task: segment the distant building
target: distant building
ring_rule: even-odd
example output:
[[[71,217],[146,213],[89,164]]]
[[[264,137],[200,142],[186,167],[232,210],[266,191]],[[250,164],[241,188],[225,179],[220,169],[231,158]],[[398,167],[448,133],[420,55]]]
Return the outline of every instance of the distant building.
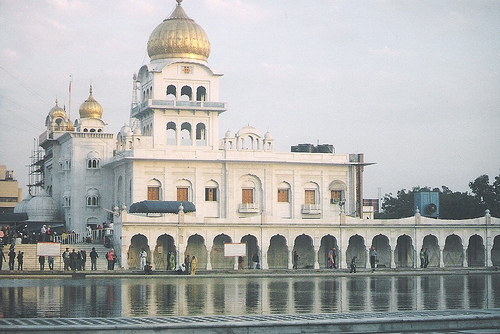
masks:
[[[22,190],[23,189],[19,188],[18,181],[14,177],[14,172],[11,170],[7,170],[6,165],[0,165],[0,213],[13,213],[15,207],[22,199]]]

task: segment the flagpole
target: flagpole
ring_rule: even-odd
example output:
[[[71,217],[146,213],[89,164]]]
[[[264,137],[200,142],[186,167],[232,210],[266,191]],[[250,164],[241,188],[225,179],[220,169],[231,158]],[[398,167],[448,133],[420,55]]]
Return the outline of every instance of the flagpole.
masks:
[[[72,80],[72,76],[70,73],[69,89],[69,98],[68,115],[68,119],[71,119],[71,92]]]

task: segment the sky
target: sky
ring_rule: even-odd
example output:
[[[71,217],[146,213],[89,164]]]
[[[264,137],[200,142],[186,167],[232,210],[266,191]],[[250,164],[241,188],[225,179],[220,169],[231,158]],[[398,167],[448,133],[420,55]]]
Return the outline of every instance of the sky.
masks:
[[[365,161],[375,163],[364,168],[364,198],[373,198],[416,186],[447,187],[454,191],[470,191],[468,183],[484,173],[492,180],[500,171],[500,0],[429,1],[239,0],[183,0],[182,5],[188,15],[204,29],[212,43],[208,66],[224,74],[220,81],[220,101],[228,102],[228,110],[220,115],[220,138],[229,129],[234,133],[249,124],[264,133],[269,131],[275,140],[275,151],[290,152],[290,146],[301,143],[332,144],[337,153],[364,153]],[[27,194],[29,156],[45,126],[45,118],[57,99],[74,120],[92,85],[94,98],[102,105],[109,132],[116,133],[129,120],[133,74],[149,61],[147,43],[150,33],[175,9],[175,0],[0,0],[0,163],[14,172],[23,189],[23,197]],[[68,91],[71,74],[72,80],[71,104]]]

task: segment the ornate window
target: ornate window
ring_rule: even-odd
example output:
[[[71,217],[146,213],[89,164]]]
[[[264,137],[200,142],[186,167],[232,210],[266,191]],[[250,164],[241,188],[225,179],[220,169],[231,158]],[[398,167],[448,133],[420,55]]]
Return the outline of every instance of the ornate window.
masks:
[[[97,189],[93,188],[92,188],[87,191],[86,200],[86,205],[94,207],[99,206],[99,193]]]
[[[153,179],[149,181],[147,185],[147,199],[150,200],[160,200],[161,188],[161,184],[157,179]]]
[[[290,186],[288,183],[284,182],[283,182],[278,185],[278,202],[283,203],[289,203],[290,201]]]
[[[329,188],[330,192],[330,203],[333,204],[338,204],[344,201],[345,199],[345,193],[346,185],[341,181],[336,180],[331,183]]]
[[[216,202],[218,199],[218,184],[214,181],[209,181],[205,186],[205,201],[212,202]]]
[[[87,169],[96,169],[100,168],[100,161],[98,153],[96,151],[92,151],[88,153],[87,158]]]

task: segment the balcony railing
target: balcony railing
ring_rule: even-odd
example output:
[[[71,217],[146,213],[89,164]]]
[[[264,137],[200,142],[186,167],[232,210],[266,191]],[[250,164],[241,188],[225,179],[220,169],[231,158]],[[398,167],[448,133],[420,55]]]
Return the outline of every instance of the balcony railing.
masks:
[[[259,205],[255,203],[241,203],[243,204],[239,204],[239,212],[242,213],[258,213],[259,211]]]
[[[144,110],[148,108],[154,108],[177,109],[183,109],[206,110],[223,111],[227,110],[227,106],[225,102],[196,101],[189,101],[167,100],[151,100],[151,99],[141,103],[132,109],[132,117]]]
[[[304,204],[301,206],[301,210],[302,214],[312,214],[310,215],[317,214],[321,214],[321,205],[319,204]]]

